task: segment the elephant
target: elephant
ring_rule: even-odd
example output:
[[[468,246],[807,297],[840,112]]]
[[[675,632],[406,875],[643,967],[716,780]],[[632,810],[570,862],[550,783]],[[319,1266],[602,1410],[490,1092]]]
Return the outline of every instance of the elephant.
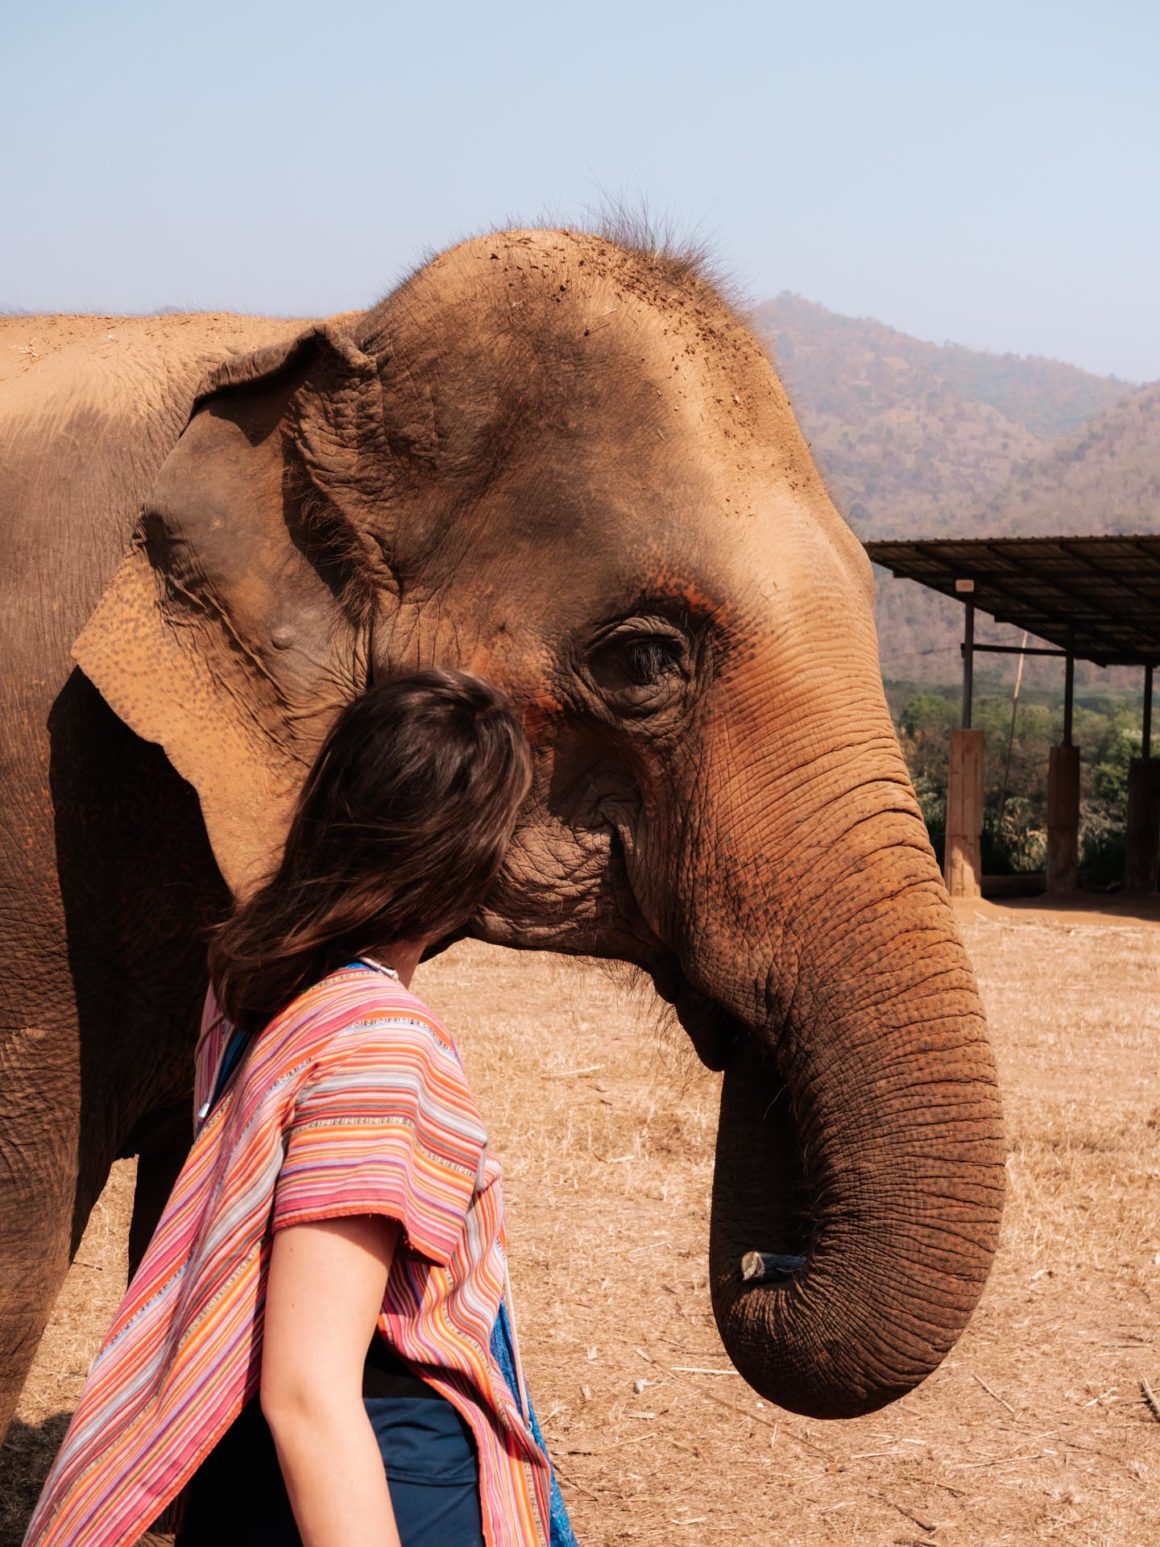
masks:
[[[647,976],[722,1084],[710,1228],[710,1299],[728,1355],[756,1393],[799,1414],[861,1415],[908,1392],[940,1363],[970,1318],[996,1251],[1005,1148],[995,1065],[973,975],[892,727],[879,674],[870,562],[830,500],[769,356],[698,258],[627,232],[528,228],[469,238],[427,261],[371,309],[313,322],[200,315],[106,320],[36,360],[4,388],[3,749],[4,1016],[0,1094],[2,1346],[7,1420],[84,1223],[116,1156],[140,1156],[129,1251],[139,1258],[189,1144],[192,1051],[205,984],[205,929],[268,871],[315,750],[340,706],[384,676],[424,665],[457,665],[498,682],[521,709],[533,749],[535,780],[502,873],[467,932],[493,944],[625,961]]]

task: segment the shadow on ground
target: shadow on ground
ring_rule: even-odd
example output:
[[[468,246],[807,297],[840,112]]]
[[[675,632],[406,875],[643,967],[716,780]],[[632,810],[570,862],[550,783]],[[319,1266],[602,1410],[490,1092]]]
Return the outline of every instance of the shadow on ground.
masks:
[[[37,1425],[13,1420],[0,1452],[0,1547],[19,1547],[51,1463],[62,1441],[71,1418],[71,1413],[57,1413]],[[173,1536],[156,1533],[148,1533],[137,1540],[136,1547],[171,1547]]]
[[[29,1424],[14,1418],[0,1451],[0,1471],[4,1480],[0,1492],[0,1547],[19,1547],[45,1477],[67,1429],[72,1413],[56,1413],[39,1424]]]
[[[1122,893],[1105,894],[1080,891],[1069,895],[1047,895],[1008,897],[958,898],[953,901],[959,919],[981,918],[997,921],[1065,924],[1160,924],[1160,894]]]

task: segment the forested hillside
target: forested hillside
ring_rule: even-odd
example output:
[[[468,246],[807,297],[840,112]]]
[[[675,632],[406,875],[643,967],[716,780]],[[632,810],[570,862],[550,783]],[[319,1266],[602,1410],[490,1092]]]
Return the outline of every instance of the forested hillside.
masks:
[[[833,498],[861,538],[1160,531],[1160,385],[1141,387],[1051,360],[985,353],[917,340],[872,320],[843,317],[797,296],[785,294],[756,308],[752,319],[768,343]],[[912,584],[880,577],[879,627],[884,673],[888,678],[952,682],[958,678],[961,606]],[[1050,683],[1058,669],[1050,662],[1029,663],[1030,680]],[[984,676],[1009,675],[1001,657],[979,663]],[[1010,634],[983,623],[979,637],[1007,638]],[[1091,668],[1079,680],[1095,681]]]
[[[1057,532],[1063,520],[1067,530],[1104,534],[1160,530],[1160,384],[1133,392],[1043,452],[1016,467],[1004,489],[978,514],[981,529],[1035,535]]]

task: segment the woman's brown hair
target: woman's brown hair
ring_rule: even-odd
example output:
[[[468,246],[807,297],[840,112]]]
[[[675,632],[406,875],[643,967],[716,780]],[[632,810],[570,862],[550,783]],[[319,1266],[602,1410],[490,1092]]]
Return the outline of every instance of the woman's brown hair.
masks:
[[[209,948],[209,971],[220,1005],[230,1021],[254,1031],[279,1012],[300,992],[348,960],[397,940],[449,937],[479,907],[499,869],[530,782],[530,754],[521,724],[501,690],[463,672],[427,670],[379,683],[345,707],[333,724],[301,791],[279,864],[271,876],[214,931]]]

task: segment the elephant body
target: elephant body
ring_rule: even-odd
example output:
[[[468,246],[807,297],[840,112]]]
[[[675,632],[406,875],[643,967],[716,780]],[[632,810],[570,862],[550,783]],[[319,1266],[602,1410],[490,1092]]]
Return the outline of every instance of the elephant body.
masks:
[[[141,1172],[132,1248],[139,1255],[190,1138],[190,1062],[204,982],[204,944],[198,933],[228,898],[204,835],[195,795],[157,747],[131,733],[72,662],[72,645],[127,550],[142,502],[187,419],[199,381],[221,359],[297,329],[287,322],[213,316],[157,318],[11,318],[0,321],[4,365],[25,362],[25,370],[0,383],[0,615],[4,668],[0,686],[3,804],[0,845],[4,964],[0,1037],[0,1264],[0,1429],[7,1425],[56,1293],[114,1158],[139,1152]]]
[[[4,1023],[0,1030],[0,1284],[6,1421],[60,1281],[114,1157],[141,1154],[132,1251],[146,1240],[188,1142],[193,1040],[204,983],[204,928],[262,875],[277,849],[297,787],[337,708],[379,675],[425,664],[459,665],[500,681],[524,711],[538,771],[506,868],[471,932],[501,944],[622,958],[649,974],[710,1066],[725,1069],[711,1245],[713,1303],[729,1352],[756,1389],[803,1412],[863,1412],[910,1389],[951,1347],[981,1289],[997,1237],[1003,1162],[998,1097],[977,994],[882,698],[866,555],[830,505],[774,370],[745,326],[691,261],[641,245],[558,230],[481,237],[438,256],[372,310],[306,325],[254,318],[81,319],[55,351],[63,319],[11,319],[0,334],[44,354],[0,388],[3,541]],[[783,1283],[747,1282],[738,1265],[752,1249],[804,1261]]]

